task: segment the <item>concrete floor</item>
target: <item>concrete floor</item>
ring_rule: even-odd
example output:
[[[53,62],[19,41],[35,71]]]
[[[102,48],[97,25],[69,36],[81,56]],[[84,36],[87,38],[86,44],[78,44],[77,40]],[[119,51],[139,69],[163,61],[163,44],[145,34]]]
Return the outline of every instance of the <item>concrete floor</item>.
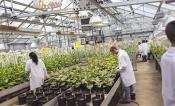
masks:
[[[136,102],[138,102],[140,106],[163,106],[161,92],[161,76],[159,71],[155,70],[154,62],[152,61],[148,61],[150,62],[142,63],[143,62],[138,63],[137,67],[138,71],[135,71],[136,79],[137,80],[136,87]],[[118,104],[117,106],[137,106],[136,104],[132,103],[125,105]]]

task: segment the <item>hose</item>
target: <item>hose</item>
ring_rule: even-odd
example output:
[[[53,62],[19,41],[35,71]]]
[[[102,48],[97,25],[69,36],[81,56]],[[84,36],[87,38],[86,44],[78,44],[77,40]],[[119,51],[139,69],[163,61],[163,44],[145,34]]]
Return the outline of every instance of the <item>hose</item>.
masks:
[[[130,101],[133,103],[137,105],[138,106],[140,106],[138,102],[134,101]]]

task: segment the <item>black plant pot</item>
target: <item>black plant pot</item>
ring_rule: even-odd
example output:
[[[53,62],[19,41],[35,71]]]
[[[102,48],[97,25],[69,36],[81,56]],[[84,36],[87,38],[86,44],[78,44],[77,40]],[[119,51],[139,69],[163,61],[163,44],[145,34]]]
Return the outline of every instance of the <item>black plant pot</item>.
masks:
[[[46,90],[50,88],[50,84],[46,84],[42,85],[43,90]]]
[[[110,91],[112,87],[113,86],[106,86],[104,89],[104,90],[107,95]]]
[[[35,92],[35,94],[36,96],[41,95],[43,95],[43,92],[37,91],[39,92]]]
[[[26,100],[27,98],[25,94],[18,96],[19,105],[21,105],[26,104]]]
[[[43,97],[45,98],[41,98],[39,101],[38,99],[38,106],[41,106],[47,102],[47,98]]]
[[[61,87],[61,91],[66,91],[68,89],[65,85],[64,87]]]
[[[27,92],[26,93],[27,96],[32,95],[34,95],[34,91],[31,90]]]
[[[86,86],[85,84],[81,84],[80,87],[81,90],[84,91],[90,91]]]
[[[57,96],[61,94],[61,92],[59,90],[58,92],[54,92],[55,96]]]
[[[54,92],[50,90],[46,91],[45,90],[44,95],[47,96],[53,94],[54,94]]]
[[[103,101],[105,97],[104,94],[105,93],[99,92],[97,94],[96,92],[96,97],[99,98],[101,98]]]
[[[79,91],[78,91],[74,93],[75,95],[76,100],[81,97],[82,97],[82,93]]]
[[[64,96],[60,95],[60,97],[59,95],[57,99],[58,101],[58,106],[66,106],[66,98]]]
[[[100,106],[102,102],[102,98],[94,97],[93,99],[92,97],[92,102],[93,106]]]
[[[48,98],[48,100],[50,100],[54,98],[54,94],[51,94],[47,96]]]
[[[38,106],[38,99],[36,99],[31,102],[31,106]]]
[[[91,102],[91,93],[90,92],[86,92],[85,94],[84,92],[84,95],[86,102]]]
[[[37,98],[33,95],[28,95],[27,98],[27,104],[30,105],[31,105],[32,101],[36,99]]]
[[[42,95],[37,95],[37,99],[39,100],[45,97]]]
[[[34,93],[39,92],[43,92],[43,88],[39,87],[40,88],[36,88],[36,92]]]
[[[77,106],[87,106],[86,103],[86,99],[83,97],[81,97],[77,99]]]
[[[68,90],[70,91],[66,91],[64,95],[66,96],[64,97],[68,97],[72,95],[72,91]]]
[[[101,87],[100,89],[99,87],[94,85],[93,89],[92,87],[92,92],[94,93],[99,92],[103,92],[103,88]]]
[[[74,96],[70,96],[68,97],[67,97],[66,101],[67,99],[67,106],[75,106],[75,97]]]

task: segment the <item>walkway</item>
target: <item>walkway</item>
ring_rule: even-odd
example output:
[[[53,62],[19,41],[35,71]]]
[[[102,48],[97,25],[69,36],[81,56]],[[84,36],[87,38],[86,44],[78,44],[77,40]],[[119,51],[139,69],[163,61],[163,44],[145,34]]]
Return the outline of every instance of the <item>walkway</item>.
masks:
[[[154,62],[152,61],[145,63],[139,62],[141,63],[138,63],[137,67],[138,71],[135,72],[136,76],[137,83],[136,86],[136,93],[137,97],[135,98],[137,98],[136,103],[137,101],[140,105],[141,106],[163,106],[161,94],[161,76],[159,72],[155,70]],[[120,104],[116,106],[137,106],[136,104],[132,103],[131,103],[127,105],[122,105]]]

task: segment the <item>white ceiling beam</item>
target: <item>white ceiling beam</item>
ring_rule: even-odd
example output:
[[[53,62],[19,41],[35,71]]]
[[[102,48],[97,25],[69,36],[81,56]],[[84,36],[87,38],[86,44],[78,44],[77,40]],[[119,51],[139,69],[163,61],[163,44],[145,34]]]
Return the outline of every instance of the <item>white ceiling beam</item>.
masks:
[[[131,5],[135,5],[144,4],[157,2],[161,2],[163,0],[131,0],[133,1],[129,1],[117,2],[104,4],[100,5],[104,8],[115,7],[127,6]],[[99,9],[97,7],[92,5],[90,8],[93,9]]]

